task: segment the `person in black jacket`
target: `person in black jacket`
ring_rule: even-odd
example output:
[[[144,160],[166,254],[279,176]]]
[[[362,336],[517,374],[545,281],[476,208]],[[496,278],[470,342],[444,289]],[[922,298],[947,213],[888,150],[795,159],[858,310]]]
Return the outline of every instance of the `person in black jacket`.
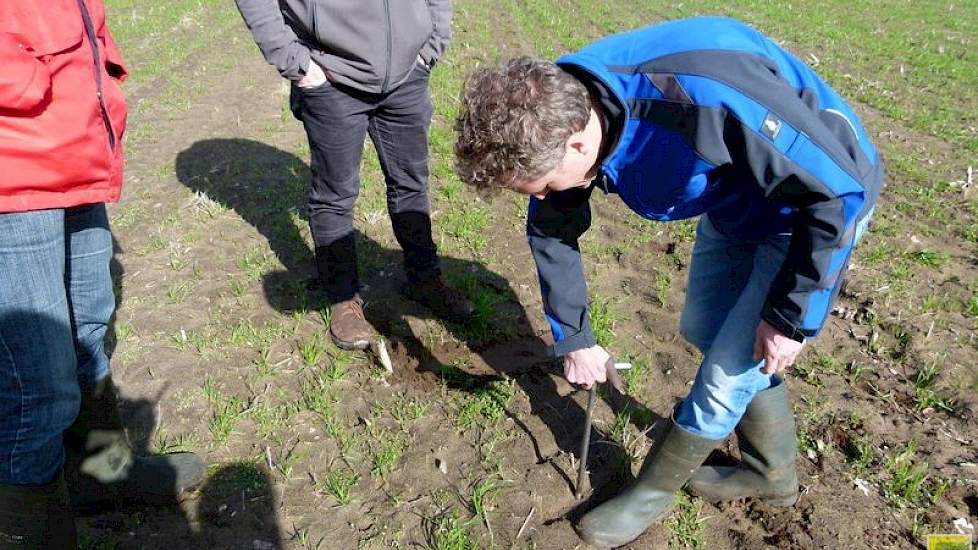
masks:
[[[310,144],[312,180],[308,203],[310,225],[315,245],[317,271],[332,303],[330,333],[335,344],[346,349],[365,349],[374,332],[364,318],[351,213],[360,187],[359,170],[365,136],[369,133],[378,155],[387,185],[387,202],[395,236],[403,251],[407,282],[402,291],[443,318],[458,321],[468,318],[475,309],[465,295],[444,283],[432,234],[427,186],[428,174],[427,136],[433,109],[428,87],[429,74],[446,49],[450,37],[451,9],[450,0],[236,0],[237,6],[267,61],[292,82],[291,110],[304,125]]]

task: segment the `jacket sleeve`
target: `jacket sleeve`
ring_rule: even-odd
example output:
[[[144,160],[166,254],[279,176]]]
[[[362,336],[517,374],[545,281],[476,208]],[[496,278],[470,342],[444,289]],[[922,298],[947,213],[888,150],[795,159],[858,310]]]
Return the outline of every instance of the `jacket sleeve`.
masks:
[[[278,2],[273,0],[235,0],[239,11],[245,21],[265,59],[278,70],[282,76],[291,80],[301,80],[310,62],[310,53],[308,48],[300,42],[294,31],[286,24]]]
[[[866,204],[875,189],[881,185],[882,166],[878,163],[869,174],[857,179],[839,155],[833,155],[804,133],[800,133],[787,152],[768,146],[762,138],[747,139],[743,151],[746,156],[745,163],[768,197],[795,208],[796,214],[787,256],[772,285],[762,311],[762,318],[787,336],[800,341],[817,335],[829,314],[842,275],[856,241],[856,224],[865,214]]]
[[[553,355],[560,356],[572,351],[595,345],[596,341],[589,322],[587,302],[587,290],[578,243],[578,238],[590,227],[591,217],[589,203],[591,188],[548,193],[544,201],[531,197],[527,217],[527,231],[529,244],[537,268],[545,314],[550,324],[555,343],[552,349]]]
[[[429,67],[433,67],[443,55],[447,48],[451,37],[452,7],[451,0],[427,0],[428,8],[431,16],[433,31],[427,43],[421,47],[419,54]]]
[[[0,32],[0,65],[4,66],[0,74],[0,108],[18,112],[30,111],[42,104],[49,95],[51,84],[51,76],[46,64],[42,63],[33,55],[32,50],[19,36],[10,33]]]
[[[855,219],[864,202],[862,194],[857,193],[836,195],[824,187],[808,188],[798,184],[803,178],[793,178],[784,184],[788,191],[801,191],[796,197],[806,203],[798,209],[798,215],[786,259],[773,283],[762,312],[762,318],[785,335],[799,341],[816,336],[827,318],[842,274],[854,246]]]

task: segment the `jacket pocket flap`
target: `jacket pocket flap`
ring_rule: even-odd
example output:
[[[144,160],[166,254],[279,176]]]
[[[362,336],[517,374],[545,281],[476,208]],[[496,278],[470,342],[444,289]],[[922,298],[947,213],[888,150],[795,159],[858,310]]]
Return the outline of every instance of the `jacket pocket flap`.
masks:
[[[81,43],[84,35],[84,25],[76,1],[38,2],[9,2],[5,0],[0,3],[0,27],[23,38],[36,56],[51,55],[76,47]]]

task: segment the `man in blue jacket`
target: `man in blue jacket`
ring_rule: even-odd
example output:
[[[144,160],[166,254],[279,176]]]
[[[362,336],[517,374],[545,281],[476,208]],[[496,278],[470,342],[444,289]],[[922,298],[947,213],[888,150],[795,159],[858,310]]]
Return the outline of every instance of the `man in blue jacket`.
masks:
[[[670,510],[674,493],[688,483],[693,493],[714,501],[751,497],[790,507],[799,498],[795,467],[796,435],[782,371],[792,364],[806,341],[816,336],[830,311],[853,247],[868,223],[884,178],[881,160],[854,111],[806,65],[755,30],[731,19],[710,17],[673,21],[605,38],[553,63],[523,57],[472,74],[466,84],[457,121],[457,168],[464,181],[483,188],[507,188],[530,195],[527,230],[555,343],[552,351],[563,358],[567,380],[587,386],[604,381],[608,353],[597,345],[588,320],[586,289],[577,239],[590,225],[589,198],[594,189],[618,195],[632,211],[650,220],[668,221],[700,216],[680,330],[705,356],[689,394],[676,408],[667,431],[647,458],[636,483],[584,516],[577,529],[585,540],[600,547],[629,543]],[[742,459],[737,467],[701,467],[702,461],[736,428]]]

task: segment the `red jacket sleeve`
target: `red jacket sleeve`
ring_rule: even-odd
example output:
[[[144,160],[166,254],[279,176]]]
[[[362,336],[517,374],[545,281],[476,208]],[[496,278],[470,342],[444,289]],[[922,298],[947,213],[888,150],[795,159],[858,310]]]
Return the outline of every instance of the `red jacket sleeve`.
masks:
[[[17,35],[0,31],[0,65],[3,69],[0,73],[0,109],[16,111],[28,111],[40,105],[49,95],[51,84],[51,76],[47,66],[36,58],[31,47]]]

